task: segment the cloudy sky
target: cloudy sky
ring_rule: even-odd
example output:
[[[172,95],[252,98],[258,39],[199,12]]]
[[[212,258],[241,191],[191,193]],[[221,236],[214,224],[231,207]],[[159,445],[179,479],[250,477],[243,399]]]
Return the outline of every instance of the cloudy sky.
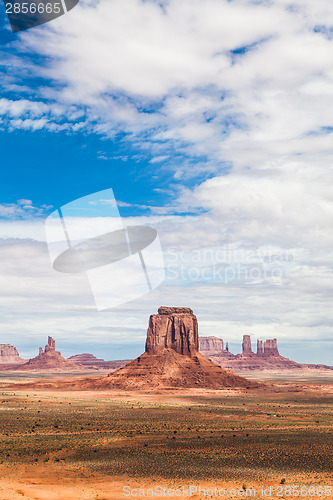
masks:
[[[333,215],[332,165],[333,137],[333,12],[330,0],[181,0],[80,0],[79,5],[66,15],[39,27],[13,35],[1,3],[0,54],[1,89],[0,110],[1,169],[0,198],[0,342],[16,344],[22,356],[33,356],[49,335],[55,336],[58,348],[66,355],[87,351],[107,359],[131,358],[143,351],[148,317],[161,305],[191,306],[198,318],[200,335],[215,335],[229,341],[233,352],[239,352],[242,334],[251,334],[253,340],[277,337],[281,353],[297,361],[332,363],[333,315],[332,309]],[[75,199],[112,187],[121,215],[127,223],[153,226],[159,233],[167,273],[164,282],[151,293],[109,311],[96,311],[85,274],[61,274],[52,268],[45,239],[44,222],[49,213]]]

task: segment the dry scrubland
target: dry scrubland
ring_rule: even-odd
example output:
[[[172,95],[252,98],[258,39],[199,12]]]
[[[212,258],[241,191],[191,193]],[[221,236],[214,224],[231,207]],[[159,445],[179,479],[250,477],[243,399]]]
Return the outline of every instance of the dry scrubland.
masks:
[[[277,487],[283,478],[286,484],[332,486],[332,456],[333,448],[332,425],[332,382],[323,380],[310,384],[304,381],[295,386],[288,382],[279,382],[280,392],[274,390],[239,392],[234,390],[218,391],[189,390],[185,391],[162,391],[158,394],[114,391],[96,392],[6,389],[4,377],[0,391],[1,404],[0,433],[0,500],[23,498],[43,500],[104,500],[125,498],[122,494],[122,486],[145,487],[159,485],[170,487],[193,484],[203,487],[246,488],[257,488],[257,498],[261,498],[261,485]],[[316,495],[305,495],[301,498],[320,498]]]

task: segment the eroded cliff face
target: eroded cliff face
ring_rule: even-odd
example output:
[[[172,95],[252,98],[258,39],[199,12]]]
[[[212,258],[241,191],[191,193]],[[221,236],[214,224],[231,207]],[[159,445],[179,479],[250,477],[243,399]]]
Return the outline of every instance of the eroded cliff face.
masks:
[[[257,340],[257,352],[252,351],[251,339],[250,335],[243,335],[242,349],[242,353],[234,355],[225,350],[219,353],[215,349],[207,350],[203,350],[201,346],[207,346],[211,345],[209,341],[210,337],[200,338],[200,351],[207,357],[225,369],[233,371],[262,371],[277,370],[281,371],[286,370],[300,370],[304,368],[311,368],[316,366],[301,364],[284,357],[279,354],[277,343],[277,339]],[[331,369],[333,368],[326,366],[322,368]]]
[[[264,350],[263,355],[266,356],[279,356],[279,353],[277,345],[277,339],[269,339],[264,342]]]
[[[253,354],[250,335],[243,335],[242,349],[242,353],[248,355],[249,355]]]
[[[215,354],[223,353],[224,349],[224,344],[223,340],[214,336],[209,336],[211,337],[204,337],[199,339],[199,346],[200,350],[204,355],[206,351],[207,352],[211,353],[212,352],[217,353]]]
[[[0,364],[18,364],[23,363],[26,361],[21,358],[20,357],[17,348],[9,344],[0,344]]]
[[[146,346],[146,352],[149,354],[154,354],[165,349],[172,349],[179,354],[189,356],[191,356],[199,351],[199,347],[198,326],[197,319],[190,308],[174,307],[160,307],[157,314],[150,316],[147,333]]]
[[[1,357],[14,356],[19,356],[19,354],[17,348],[9,344],[0,344],[0,355]]]
[[[258,384],[227,371],[218,366],[198,352],[199,344],[197,319],[190,308],[176,307],[160,307],[157,314],[151,315],[149,319],[145,352],[140,356],[115,372],[109,374],[106,385],[110,387],[127,389],[162,388],[201,388],[222,389],[226,387],[255,388]]]

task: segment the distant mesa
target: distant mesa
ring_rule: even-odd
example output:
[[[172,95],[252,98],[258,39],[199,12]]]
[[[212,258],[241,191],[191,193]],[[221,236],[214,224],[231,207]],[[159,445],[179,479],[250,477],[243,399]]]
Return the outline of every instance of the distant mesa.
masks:
[[[74,355],[68,358],[69,361],[74,362],[80,364],[80,366],[84,366],[88,369],[103,370],[115,370],[120,368],[124,366],[131,361],[130,359],[124,360],[106,361],[103,359],[95,357],[93,354],[87,353],[80,354]]]
[[[69,357],[68,360],[76,362],[83,363],[94,364],[104,362],[104,359],[100,359],[96,357],[92,354],[88,353],[84,353],[75,355]]]
[[[44,349],[40,346],[38,356],[34,357],[24,364],[16,368],[17,370],[32,371],[40,372],[43,371],[62,371],[80,371],[81,365],[73,362],[62,357],[60,352],[55,350],[55,340],[49,336],[48,341]]]
[[[253,371],[280,370],[322,369],[333,369],[332,367],[324,365],[306,364],[301,364],[284,357],[279,354],[277,343],[277,339],[257,340],[257,348],[256,353],[252,351],[251,335],[243,335],[242,350],[241,354],[234,355],[228,349],[224,349],[224,341],[216,337],[201,337],[199,340],[199,347],[202,354],[217,364],[226,369],[236,371]]]
[[[193,387],[200,388],[223,389],[227,387],[238,387],[245,388],[258,387],[258,384],[225,370],[215,364],[198,352],[199,346],[198,325],[196,317],[191,309],[179,307],[159,307],[158,314],[150,315],[148,327],[145,352],[140,356],[122,368],[108,375],[108,386],[127,389],[174,388],[189,388]]]
[[[17,348],[9,344],[0,344],[0,364],[3,365],[15,365],[22,364],[26,362],[26,360],[22,359],[19,355]]]

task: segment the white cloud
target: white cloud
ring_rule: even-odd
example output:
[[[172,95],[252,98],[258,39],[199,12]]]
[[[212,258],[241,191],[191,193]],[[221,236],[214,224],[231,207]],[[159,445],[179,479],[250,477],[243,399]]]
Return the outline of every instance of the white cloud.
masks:
[[[330,187],[333,180],[331,172],[322,169],[308,168],[300,162],[285,162],[278,170],[273,168],[259,169],[240,174],[234,173],[220,177],[215,177],[206,181],[193,190],[185,189],[179,200],[184,207],[204,207],[211,211],[211,217],[220,228],[220,233],[224,235],[225,241],[232,242],[242,241],[252,245],[265,243],[278,244],[285,247],[296,246],[304,246],[312,250],[321,251],[329,250],[333,244],[331,228],[333,217],[333,197]]]
[[[30,74],[51,78],[57,83],[56,90],[49,86],[39,90],[45,102],[0,100],[0,110],[10,128],[80,131],[84,130],[110,137],[121,131],[159,167],[165,165],[174,170],[178,181],[204,173],[217,175],[227,163],[236,171],[266,169],[277,171],[301,157],[305,169],[327,168],[331,164],[332,114],[327,102],[333,91],[333,60],[332,41],[326,28],[332,16],[329,0],[318,1],[315,8],[308,2],[294,1],[292,9],[288,2],[255,3],[245,0],[231,2],[214,0],[178,2],[174,0],[164,3],[114,0],[95,3],[81,2],[72,13],[38,29],[21,34],[24,49],[47,57],[47,65],[30,66]],[[195,160],[184,161],[182,155]]]
[[[51,206],[43,205],[37,206],[33,205],[31,200],[22,199],[17,201],[17,203],[4,203],[0,204],[0,218],[7,219],[30,219],[44,216],[47,211],[51,208]]]
[[[27,74],[53,80],[54,86],[48,84],[31,94],[31,100],[0,100],[1,127],[14,128],[81,131],[112,137],[120,131],[160,169],[166,167],[174,171],[175,181],[184,184],[172,206],[152,208],[154,215],[145,222],[156,224],[165,250],[174,246],[177,252],[234,245],[234,250],[258,249],[271,246],[278,251],[300,251],[304,257],[287,268],[280,286],[264,280],[257,284],[241,281],[225,284],[175,280],[139,304],[147,314],[165,300],[192,306],[217,330],[222,321],[235,336],[239,328],[253,327],[253,331],[295,338],[329,338],[333,319],[330,313],[333,203],[331,185],[333,118],[331,102],[333,91],[332,8],[330,0],[275,0],[260,3],[247,0],[190,0],[161,2],[132,0],[101,0],[97,3],[82,2],[69,14],[42,27],[20,34],[19,46],[29,62],[29,52],[47,57],[39,65],[27,64]],[[0,207],[4,215],[13,216],[30,210],[14,204]],[[212,177],[191,189],[186,188],[189,178],[204,175]],[[184,211],[199,214],[195,216],[164,217],[159,214]],[[13,75],[4,83],[14,85],[20,56],[12,62]],[[12,235],[16,232],[7,224],[6,235]],[[139,306],[135,305],[133,316],[137,318]],[[100,157],[106,160],[110,157],[100,151]],[[190,262],[183,267],[188,272]]]
[[[161,305],[182,305],[192,307],[199,319],[201,335],[216,335],[238,344],[243,333],[251,333],[254,338],[276,337],[288,347],[291,338],[294,343],[314,340],[325,341],[330,338],[333,319],[331,306],[332,286],[332,257],[326,252],[319,255],[305,249],[264,246],[260,247],[237,244],[223,244],[223,237],[217,233],[217,220],[204,214],[194,217],[185,216],[171,217],[146,217],[127,219],[128,224],[150,224],[158,230],[164,251],[166,270],[166,280],[161,287],[149,294],[110,312],[98,313],[95,309],[90,289],[84,275],[60,273],[53,270],[42,234],[42,222],[26,221],[8,221],[0,225],[2,235],[13,236],[0,242],[0,290],[0,308],[2,312],[1,336],[2,342],[8,342],[8,335],[17,343],[43,343],[47,333],[55,336],[59,342],[90,342],[126,345],[131,342],[141,342],[143,348],[148,317]],[[269,272],[273,269],[281,274],[281,279],[274,283]],[[41,241],[22,239],[25,224],[27,233]],[[318,361],[309,350],[304,359]],[[19,238],[13,239],[15,232]],[[213,278],[212,271],[217,271]]]
[[[45,103],[23,100],[9,104],[3,103],[1,108],[7,108],[9,117],[36,120],[46,119],[46,123],[39,122],[36,127],[44,126],[50,130],[75,130],[74,121],[79,119],[78,129],[86,128],[90,131],[111,137],[118,131],[125,131],[132,140],[146,149],[148,142],[151,156],[164,156],[176,146],[179,153],[191,156],[206,155],[217,163],[215,171],[222,160],[232,162],[235,168],[253,165],[286,155],[315,154],[324,146],[329,147],[330,137],[321,136],[322,127],[331,127],[332,120],[327,100],[332,93],[333,83],[331,39],[326,28],[332,18],[330,1],[322,0],[314,7],[308,2],[284,2],[254,3],[248,0],[227,1],[209,0],[205,2],[186,0],[180,3],[174,0],[160,4],[153,1],[130,0],[126,2],[101,0],[97,3],[81,2],[72,13],[38,29],[21,34],[24,51],[46,56],[46,65],[26,64],[31,74],[51,78],[57,83],[56,89],[49,87],[39,89],[45,99]],[[17,121],[12,126],[32,128],[31,122],[24,123]],[[67,119],[60,123],[59,116]],[[320,135],[309,136],[313,131]]]

